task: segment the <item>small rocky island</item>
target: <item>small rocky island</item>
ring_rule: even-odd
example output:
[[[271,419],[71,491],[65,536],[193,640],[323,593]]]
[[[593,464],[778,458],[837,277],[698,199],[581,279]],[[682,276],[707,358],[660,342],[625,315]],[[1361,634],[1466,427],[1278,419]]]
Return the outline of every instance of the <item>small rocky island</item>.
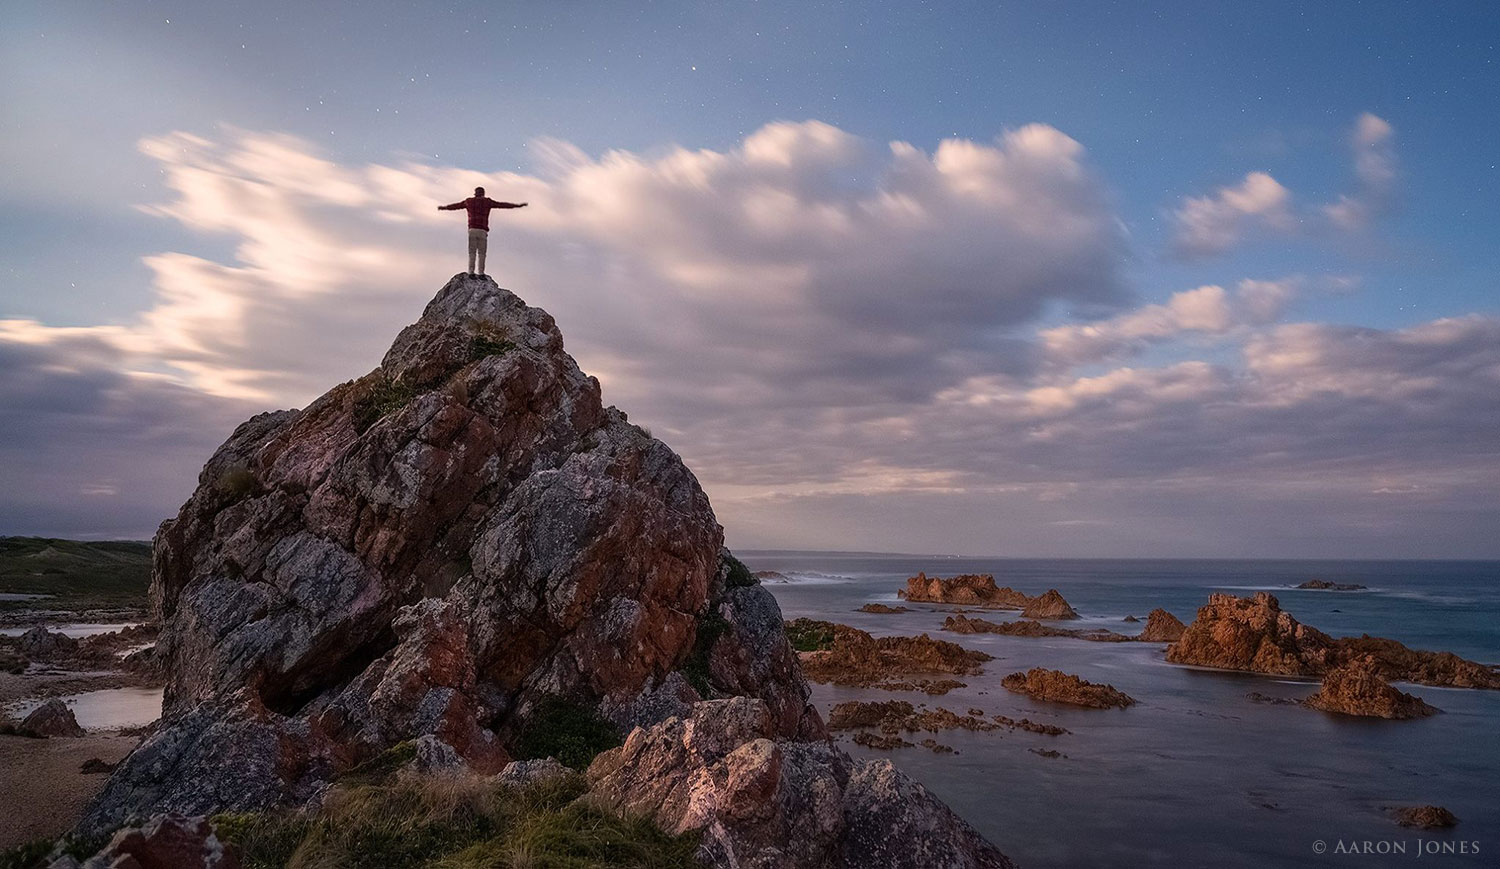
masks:
[[[1306,706],[1328,712],[1361,717],[1374,717],[1386,719],[1409,719],[1429,716],[1441,711],[1429,705],[1420,698],[1396,689],[1378,674],[1373,658],[1366,657],[1337,667],[1324,676],[1319,691],[1303,701]]]
[[[996,587],[993,574],[965,574],[949,578],[929,577],[924,573],[908,578],[906,588],[898,591],[898,596],[906,601],[1015,609],[1019,609],[1026,618],[1050,620],[1075,619],[1079,616],[1056,589],[1050,589],[1042,594],[1034,597],[1008,587]]]
[[[1173,663],[1275,675],[1320,677],[1341,666],[1360,662],[1383,680],[1462,688],[1500,690],[1500,670],[1449,653],[1414,650],[1395,640],[1367,636],[1335,638],[1301,622],[1280,608],[1278,598],[1266,592],[1258,592],[1248,599],[1227,594],[1213,594],[1177,641],[1167,648],[1166,659]]]
[[[1029,695],[1035,699],[1093,708],[1105,709],[1117,707],[1123,709],[1135,704],[1134,699],[1109,685],[1089,682],[1073,675],[1050,669],[1033,668],[1025,672],[1012,673],[1002,680],[1002,686],[1008,690]]]
[[[578,369],[551,317],[483,277],[457,275],[398,337],[376,370],[332,389],[303,409],[262,414],[242,424],[207,463],[190,498],[156,536],[151,599],[162,629],[154,657],[166,680],[163,722],[121,763],[86,813],[78,832],[97,835],[126,823],[145,826],[117,837],[106,863],[159,836],[185,838],[201,851],[234,831],[174,818],[223,812],[316,811],[337,783],[399,767],[419,776],[398,787],[421,788],[421,771],[467,776],[476,794],[574,770],[577,801],[560,809],[602,824],[615,815],[648,818],[664,836],[691,836],[694,859],[708,866],[1008,867],[1012,863],[923,787],[884,761],[855,760],[831,744],[772,595],[723,546],[723,532],[697,480],[672,450],[601,401],[599,382]],[[988,656],[924,637],[895,643],[843,628],[809,668],[858,678],[895,659],[954,674],[974,673]]]
[[[1339,583],[1327,580],[1316,579],[1303,582],[1294,588],[1301,590],[1317,590],[1350,591],[1368,590],[1365,585],[1350,583]]]

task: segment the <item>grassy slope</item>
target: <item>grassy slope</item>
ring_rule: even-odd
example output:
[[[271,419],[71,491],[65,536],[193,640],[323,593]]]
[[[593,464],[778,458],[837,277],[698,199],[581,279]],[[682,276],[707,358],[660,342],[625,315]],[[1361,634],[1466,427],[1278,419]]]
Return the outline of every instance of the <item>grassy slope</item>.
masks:
[[[80,609],[96,606],[145,606],[151,567],[151,547],[149,543],[130,541],[89,542],[41,538],[0,537],[0,592],[54,595],[43,602],[0,602],[0,608],[11,609],[38,607]]]
[[[694,866],[697,836],[668,836],[646,818],[626,818],[592,807],[585,796],[582,776],[523,788],[501,787],[479,776],[396,776],[383,783],[336,787],[315,813],[275,812],[218,816],[214,822],[222,835],[240,847],[247,869],[335,869],[399,869],[404,866],[437,869],[480,869],[484,867],[533,867],[537,869],[605,869],[612,866],[651,869]]]
[[[647,818],[621,816],[590,804],[582,775],[520,787],[499,786],[490,778],[460,774],[415,775],[389,771],[351,777],[331,790],[318,808],[305,812],[290,810],[220,814],[213,818],[217,834],[239,848],[245,869],[490,869],[494,866],[533,869],[673,869],[696,866],[697,834],[668,835]],[[53,848],[52,841],[38,841],[0,853],[0,869],[34,869]],[[88,841],[66,839],[65,852],[83,860],[105,845],[107,835]]]

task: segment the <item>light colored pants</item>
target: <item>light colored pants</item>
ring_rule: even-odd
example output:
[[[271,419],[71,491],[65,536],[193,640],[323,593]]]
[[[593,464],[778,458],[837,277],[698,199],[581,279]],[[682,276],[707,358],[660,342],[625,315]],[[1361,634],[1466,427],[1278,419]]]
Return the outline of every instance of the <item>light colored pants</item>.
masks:
[[[468,273],[484,274],[487,249],[487,231],[483,229],[471,228],[468,232]],[[477,256],[477,272],[476,269],[476,254]]]

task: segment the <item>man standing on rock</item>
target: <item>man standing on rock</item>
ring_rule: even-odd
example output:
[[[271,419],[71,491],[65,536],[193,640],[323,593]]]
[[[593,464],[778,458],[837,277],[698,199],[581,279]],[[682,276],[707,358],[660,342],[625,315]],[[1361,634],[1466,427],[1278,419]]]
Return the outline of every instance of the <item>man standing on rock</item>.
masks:
[[[440,206],[438,210],[453,210],[466,209],[468,214],[468,244],[469,258],[468,273],[472,275],[485,273],[485,261],[487,250],[487,237],[489,226],[489,211],[494,208],[508,209],[525,207],[527,203],[513,203],[496,201],[488,198],[483,187],[475,187],[474,196],[459,202]]]

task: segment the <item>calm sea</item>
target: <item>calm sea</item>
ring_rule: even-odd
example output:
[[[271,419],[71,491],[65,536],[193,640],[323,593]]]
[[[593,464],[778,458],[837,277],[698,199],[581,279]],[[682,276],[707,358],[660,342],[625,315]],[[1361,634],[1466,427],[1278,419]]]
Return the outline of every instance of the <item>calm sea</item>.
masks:
[[[1034,594],[1056,587],[1083,617],[1068,627],[1105,627],[1131,634],[1139,627],[1121,620],[1161,606],[1188,623],[1211,592],[1271,591],[1301,621],[1335,635],[1372,634],[1489,663],[1500,662],[1500,562],[1039,560],[749,552],[738,553],[753,570],[780,570],[794,581],[768,584],[788,618],[807,616],[846,623],[879,635],[929,633],[997,656],[983,675],[943,697],[814,686],[814,700],[824,712],[839,700],[902,698],[963,712],[970,708],[1064,725],[1071,733],[1057,738],[1019,732],[937,734],[959,753],[940,756],[920,747],[882,753],[842,742],[853,755],[888,758],[930,788],[1024,867],[1127,866],[1403,866],[1500,865],[1500,693],[1401,685],[1446,712],[1428,719],[1390,722],[1335,716],[1296,706],[1252,702],[1249,692],[1299,699],[1316,689],[1312,682],[1183,668],[1165,663],[1161,645],[943,634],[941,608],[924,606],[897,616],[855,612],[865,602],[894,603],[907,575],[993,572],[997,582]],[[998,686],[1004,674],[1038,665],[1112,684],[1139,701],[1131,709],[1100,711],[1039,703]],[[1411,831],[1390,821],[1389,806],[1442,804],[1461,819],[1451,831]],[[1315,578],[1369,586],[1361,592],[1300,591],[1287,587]],[[1066,757],[1044,758],[1031,749],[1057,749]]]

